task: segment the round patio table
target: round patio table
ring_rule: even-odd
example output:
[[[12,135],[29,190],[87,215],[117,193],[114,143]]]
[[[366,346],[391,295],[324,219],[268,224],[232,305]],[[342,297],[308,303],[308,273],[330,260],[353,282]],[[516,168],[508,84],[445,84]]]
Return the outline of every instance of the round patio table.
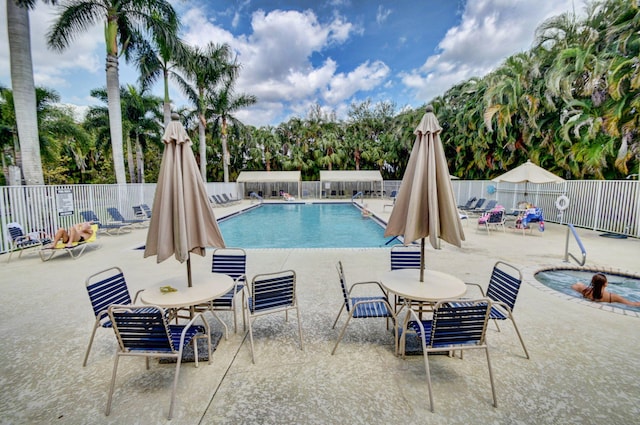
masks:
[[[395,294],[409,300],[434,303],[444,299],[459,298],[465,294],[467,287],[464,281],[452,275],[446,273],[433,270],[424,270],[424,282],[419,281],[420,273],[420,269],[399,269],[386,272],[382,275],[380,280],[383,287]]]
[[[212,273],[207,275],[205,279],[198,279],[194,281],[192,287],[188,287],[185,277],[167,279],[140,293],[140,300],[145,304],[158,306],[169,309],[180,309],[206,303],[223,295],[233,288],[234,284],[234,280],[228,275],[220,273]],[[161,292],[160,287],[169,285],[178,290],[174,292]]]

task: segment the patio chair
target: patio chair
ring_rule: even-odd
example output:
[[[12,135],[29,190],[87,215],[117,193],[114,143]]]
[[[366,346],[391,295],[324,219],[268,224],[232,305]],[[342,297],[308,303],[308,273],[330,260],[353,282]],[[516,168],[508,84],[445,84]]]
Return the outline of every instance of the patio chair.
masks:
[[[246,283],[246,251],[241,248],[218,248],[213,251],[212,260],[212,272],[225,274],[233,278],[235,283],[233,288],[220,298],[214,299],[211,303],[211,309],[215,311],[233,311],[234,333],[237,333],[237,313],[238,307],[242,308],[243,330],[246,330],[246,318],[242,298],[238,301],[237,296],[245,291]]]
[[[122,223],[116,223],[112,222],[104,223],[99,219],[95,212],[91,210],[81,211],[80,214],[85,221],[94,223],[98,225],[98,231],[109,235],[125,233],[132,231],[132,226],[130,224]]]
[[[395,313],[388,301],[388,296],[378,281],[367,281],[357,282],[348,287],[343,268],[342,262],[340,260],[336,265],[344,300],[331,329],[334,329],[343,311],[347,312],[348,316],[336,342],[331,354],[335,354],[338,345],[344,335],[348,325],[351,319],[386,318],[387,326],[387,330],[389,327],[389,317],[393,320],[395,335],[394,341],[395,345],[394,349],[397,354],[397,325]],[[370,296],[360,296],[356,297],[351,294],[353,290],[356,286],[366,286],[364,285],[375,286],[381,291],[382,295]]]
[[[299,310],[296,293],[296,273],[292,270],[279,271],[281,272],[259,274],[254,276],[248,288],[249,292],[244,292],[245,298],[245,307],[248,317],[248,322],[252,363],[255,364],[252,320],[260,316],[283,312],[285,313],[285,321],[288,321],[288,314],[289,310],[295,310],[297,315],[300,345],[300,349],[303,350],[303,346],[302,329]]]
[[[39,251],[39,255],[42,261],[45,262],[50,260],[59,253],[68,254],[73,259],[79,258],[85,251],[87,247],[96,244],[98,229],[98,224],[91,224],[92,233],[90,238],[80,242],[73,242],[71,247],[61,241],[59,241],[55,247],[51,246],[43,245]]]
[[[20,252],[18,258],[20,258],[25,250],[32,248],[37,248],[47,244],[51,243],[51,239],[47,236],[45,232],[40,231],[32,232],[28,234],[25,234],[22,227],[19,223],[14,222],[6,224],[11,238],[10,243],[9,254],[7,262],[10,262],[13,254],[16,250]]]
[[[87,291],[95,316],[95,320],[89,343],[83,361],[83,367],[86,366],[96,331],[98,327],[107,328],[112,328],[112,323],[108,316],[108,309],[111,304],[130,305],[136,302],[141,290],[136,293],[132,302],[127,284],[122,269],[115,266],[94,273],[85,279],[85,284]]]
[[[132,227],[146,227],[148,224],[148,220],[142,219],[126,219],[120,212],[117,208],[113,207],[108,207],[107,212],[111,217],[115,223],[123,223],[132,225]]]
[[[476,286],[480,291],[483,297],[489,298],[492,303],[491,308],[490,317],[494,322],[499,332],[498,320],[505,320],[510,319],[512,323],[528,360],[530,358],[524,342],[514,319],[513,312],[522,281],[522,274],[520,270],[514,266],[502,261],[497,261],[494,265],[486,293],[480,284],[467,282],[466,285]]]
[[[505,210],[502,208],[495,208],[484,215],[478,219],[478,228],[484,227],[489,235],[490,231],[490,226],[494,226],[496,228],[501,226],[504,232],[506,233],[506,229],[505,225],[506,219]]]
[[[197,339],[205,337],[207,341],[209,364],[211,360],[211,339],[209,325],[201,313],[197,313],[186,325],[168,325],[165,311],[161,308],[156,306],[111,305],[108,309],[108,314],[113,326],[119,347],[115,357],[106,410],[106,416],[110,414],[112,399],[120,356],[145,356],[146,368],[149,369],[149,357],[176,358],[176,367],[173,382],[171,400],[167,419],[171,419],[175,402],[175,393],[181,365],[183,349],[187,344],[193,343],[195,366],[198,367],[198,354]],[[203,325],[195,325],[195,321],[201,321]]]
[[[498,407],[488,347],[486,343],[486,330],[492,301],[485,299],[470,300],[462,303],[457,300],[444,300],[437,303],[434,308],[432,320],[420,320],[415,310],[409,309],[404,321],[403,330],[408,329],[415,331],[421,341],[427,379],[430,410],[434,413],[434,402],[428,354],[435,352],[451,352],[457,350],[481,349],[485,351],[491,386],[494,407]],[[400,347],[404,359],[405,352],[406,332],[402,332]]]
[[[395,245],[391,247],[390,254],[390,260],[391,270],[406,269],[420,269],[421,265],[420,252],[420,246],[413,244],[409,245]],[[394,296],[394,310],[397,314],[399,307],[405,304],[405,298],[395,295]]]

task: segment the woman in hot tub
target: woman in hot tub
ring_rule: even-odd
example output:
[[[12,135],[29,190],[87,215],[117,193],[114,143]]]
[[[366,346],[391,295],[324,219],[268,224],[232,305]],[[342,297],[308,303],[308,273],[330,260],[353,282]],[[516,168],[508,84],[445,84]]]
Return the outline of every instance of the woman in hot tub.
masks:
[[[640,302],[636,302],[628,300],[621,296],[610,292],[604,289],[609,285],[605,275],[601,273],[596,273],[592,278],[591,283],[588,287],[583,282],[578,282],[570,287],[581,294],[585,298],[597,302],[621,303],[632,306],[640,306]]]

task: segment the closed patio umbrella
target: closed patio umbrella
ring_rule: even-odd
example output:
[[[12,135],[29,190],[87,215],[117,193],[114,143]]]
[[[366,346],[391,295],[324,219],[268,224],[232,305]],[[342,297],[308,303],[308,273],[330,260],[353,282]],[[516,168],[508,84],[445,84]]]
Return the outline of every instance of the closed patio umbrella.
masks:
[[[407,245],[421,238],[421,264],[420,281],[423,281],[424,263],[424,240],[427,236],[432,246],[437,249],[439,245],[439,238],[460,248],[464,235],[454,196],[446,159],[440,136],[441,128],[431,106],[427,106],[426,112],[414,132],[416,137],[394,207],[385,230],[385,236],[404,236],[404,244]]]
[[[144,257],[156,255],[158,264],[173,255],[180,263],[187,261],[187,270],[188,286],[192,286],[190,260],[190,252],[204,256],[206,247],[225,247],[224,241],[219,228],[191,147],[192,143],[183,126],[178,120],[178,116],[174,114],[163,135],[165,146],[152,208],[152,213],[145,246]]]

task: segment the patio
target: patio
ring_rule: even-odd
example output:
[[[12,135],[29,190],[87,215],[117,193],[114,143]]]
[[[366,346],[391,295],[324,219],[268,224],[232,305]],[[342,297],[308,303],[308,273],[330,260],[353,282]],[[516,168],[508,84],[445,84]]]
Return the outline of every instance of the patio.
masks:
[[[430,361],[434,389],[435,413],[429,412],[423,357],[394,357],[392,332],[385,330],[384,320],[352,321],[334,357],[330,353],[340,330],[330,328],[343,300],[334,264],[342,259],[348,282],[375,279],[389,267],[389,249],[248,249],[248,275],[293,268],[296,272],[305,348],[299,351],[295,316],[286,323],[282,314],[263,317],[255,321],[256,365],[252,365],[247,336],[231,333],[227,342],[223,338],[212,357],[212,364],[203,363],[196,369],[191,362],[181,367],[173,420],[174,424],[319,424],[342,423],[384,424],[397,422],[466,424],[473,423],[634,423],[640,412],[640,382],[637,371],[640,318],[589,307],[585,301],[576,302],[530,285],[531,273],[544,265],[562,265],[567,228],[548,222],[544,233],[490,232],[476,229],[474,219],[463,226],[466,238],[460,249],[443,242],[441,250],[426,249],[427,267],[486,285],[495,260],[509,261],[526,272],[514,314],[532,359],[526,361],[512,326],[501,323],[501,333],[490,323],[488,334],[499,408],[493,408],[485,361],[482,352],[466,352],[463,360],[437,356]],[[147,372],[141,359],[124,359],[120,364],[110,417],[104,414],[116,343],[111,330],[98,330],[87,367],[81,365],[94,320],[83,282],[87,275],[116,264],[123,269],[132,293],[169,276],[186,276],[185,265],[171,259],[159,264],[135,248],[145,243],[146,229],[136,229],[128,235],[99,237],[100,248],[88,251],[77,260],[59,256],[44,264],[35,253],[3,264],[0,286],[4,301],[0,316],[2,396],[0,400],[0,423],[20,424],[166,423],[174,367],[153,362]],[[639,273],[640,239],[614,239],[599,237],[599,232],[577,229],[588,253],[587,266],[609,267]],[[191,256],[194,277],[210,274],[211,253],[207,257]],[[368,208],[384,220],[389,216],[388,200],[367,199]],[[215,209],[217,218],[249,205],[248,199],[235,206]],[[220,330],[220,325],[210,317],[211,328]],[[228,313],[219,313],[228,324],[232,323]]]

